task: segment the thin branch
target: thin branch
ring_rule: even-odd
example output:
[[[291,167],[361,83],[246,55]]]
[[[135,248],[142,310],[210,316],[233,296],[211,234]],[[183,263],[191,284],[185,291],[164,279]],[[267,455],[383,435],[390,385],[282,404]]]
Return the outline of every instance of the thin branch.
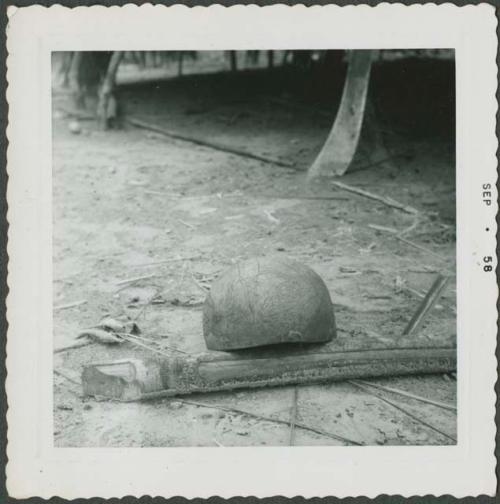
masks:
[[[386,403],[403,413],[417,422],[427,427],[437,433],[455,442],[456,444],[456,438],[442,431],[441,430],[409,412],[405,409],[399,405],[375,393],[367,387],[359,384],[352,381],[348,381],[353,385],[363,390],[369,394],[377,398],[381,401]]]
[[[348,185],[344,183],[335,181],[331,183],[340,188],[345,190],[356,194],[379,202],[383,204],[400,210],[406,213],[413,214],[418,214],[418,210],[412,207],[403,204],[391,198],[387,197],[380,196],[362,189],[352,186]]]
[[[56,369],[53,369],[53,373],[61,377],[74,384],[79,386],[79,388],[82,384],[78,381],[74,379],[62,372]]]
[[[282,424],[290,426],[291,424],[289,421],[265,416],[235,408],[207,404],[189,400],[181,400],[180,402],[206,408],[219,410],[251,417],[264,421]],[[322,435],[326,437],[352,445],[358,446],[362,446],[363,443],[352,440],[339,435],[328,432],[318,428],[308,426],[301,423],[295,423],[295,427]]]
[[[154,353],[167,357],[171,357],[170,355],[162,351],[150,346],[143,343],[135,339],[135,336],[128,333],[116,333],[118,336],[134,345],[139,346],[148,350]],[[189,353],[176,349],[171,349],[180,353],[187,354]]]
[[[131,283],[134,283],[141,280],[152,278],[158,275],[154,274],[148,274],[150,275],[145,275],[137,277],[124,279],[117,282],[116,281],[116,285],[123,285]]]
[[[409,398],[425,403],[433,405],[440,408],[455,412],[457,412],[457,408],[454,405],[433,400],[429,399],[395,388],[383,386],[382,385],[364,381],[362,380],[351,380],[350,382],[356,385],[360,384],[363,385],[373,387],[378,389],[396,394],[404,397]]]
[[[403,332],[403,335],[409,336],[417,333],[419,329],[420,329],[428,314],[436,304],[439,299],[450,278],[450,277],[439,274],[426,295],[420,304],[412,318]]]
[[[172,258],[148,263],[137,264],[133,266],[134,268],[141,267],[145,267],[165,264],[173,262],[181,261],[185,261],[194,259],[198,259],[202,257],[201,255],[195,255],[193,256],[189,256]]]
[[[60,353],[74,349],[82,347],[87,346],[94,343],[94,342],[89,340],[87,341],[79,342],[69,345],[61,347],[55,348],[53,352],[54,354],[56,353]]]
[[[54,306],[53,310],[62,310],[71,308],[75,307],[80,306],[87,303],[87,300],[80,300],[74,302],[62,305],[56,306]]]
[[[395,235],[394,238],[408,245],[427,253],[428,254],[442,261],[449,262],[449,259],[444,257],[423,246],[409,240],[398,235]]]
[[[179,222],[187,227],[188,227],[194,230],[195,228],[196,230],[196,226],[187,222],[184,221],[180,219],[177,219],[178,221]]]
[[[220,144],[207,140],[172,131],[156,126],[135,118],[129,117],[127,120],[128,123],[136,127],[162,134],[162,135],[176,139],[193,143],[199,145],[235,155],[253,159],[264,162],[286,167],[293,167],[294,163],[277,159],[262,155],[258,155],[251,152]]]

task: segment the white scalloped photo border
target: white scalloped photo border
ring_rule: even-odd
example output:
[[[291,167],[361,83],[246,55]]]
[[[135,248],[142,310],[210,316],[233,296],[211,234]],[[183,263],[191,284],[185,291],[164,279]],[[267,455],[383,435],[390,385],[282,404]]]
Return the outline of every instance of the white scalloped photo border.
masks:
[[[495,407],[497,308],[498,293],[495,272],[483,272],[483,256],[492,256],[496,267],[496,134],[497,47],[495,10],[489,5],[458,7],[451,4],[352,6],[248,6],[172,7],[130,4],[122,7],[10,7],[7,35],[8,59],[8,187],[9,253],[7,313],[9,325],[7,343],[8,447],[7,486],[11,497],[117,497],[132,495],[203,497],[259,496],[376,496],[380,494],[466,496],[495,493]],[[57,50],[275,49],[334,48],[454,48],[456,56],[457,108],[457,248],[458,442],[457,446],[389,447],[137,448],[57,448],[53,447],[52,393],[51,90],[50,53]],[[482,200],[483,183],[493,186],[493,203],[488,207]]]

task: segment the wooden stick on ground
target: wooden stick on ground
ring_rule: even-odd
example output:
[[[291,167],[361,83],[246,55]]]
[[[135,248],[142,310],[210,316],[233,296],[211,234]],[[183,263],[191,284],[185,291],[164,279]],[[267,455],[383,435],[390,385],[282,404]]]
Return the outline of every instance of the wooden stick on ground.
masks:
[[[161,265],[174,262],[191,260],[194,259],[198,259],[202,257],[201,255],[195,255],[193,256],[179,257],[162,260],[150,262],[148,263],[134,264],[133,266],[134,268],[145,267],[160,265]]]
[[[442,261],[444,261],[448,262],[450,260],[440,255],[425,247],[396,234],[394,238],[398,240],[422,251]]]
[[[421,299],[425,299],[425,294],[413,288],[407,286],[406,285],[405,290],[413,294]],[[435,308],[438,309],[446,309],[452,311],[456,316],[456,310],[453,306],[449,305],[446,303],[444,304],[436,303]]]
[[[79,300],[81,301],[77,301],[62,305],[56,306],[54,306],[53,310],[62,310],[80,306],[87,303],[87,300]]]
[[[425,403],[433,405],[440,408],[455,412],[457,412],[456,406],[438,401],[431,400],[396,388],[388,387],[373,383],[360,380],[355,381],[351,379],[350,383],[357,385],[359,384],[375,388],[419,401]]]
[[[416,334],[421,327],[426,317],[433,307],[434,307],[447,284],[450,278],[450,277],[439,274],[415,313],[403,332],[403,335],[408,336]]]
[[[148,274],[150,275],[145,275],[137,277],[124,279],[116,282],[116,285],[123,285],[131,283],[134,283],[141,280],[152,278],[158,275],[154,274]]]
[[[334,181],[332,184],[342,189],[379,202],[383,204],[400,210],[406,213],[414,215],[418,213],[418,210],[412,207],[403,204],[389,197],[383,197],[359,188],[345,184],[345,183]]]
[[[54,354],[59,353],[65,352],[70,350],[90,345],[94,343],[94,342],[89,340],[87,341],[79,342],[71,344],[66,346],[55,348],[53,352]]]
[[[193,143],[199,145],[235,155],[285,167],[293,167],[294,163],[262,155],[255,154],[251,152],[242,149],[238,149],[230,146],[220,144],[212,141],[194,137],[169,130],[150,124],[142,120],[132,117],[128,117],[126,121],[133,126],[158,133],[168,137]]]
[[[351,381],[353,385],[363,390],[369,394],[390,405],[403,413],[417,422],[427,427],[437,433],[455,442],[456,444],[456,438],[442,431],[436,427],[422,419],[414,415],[396,403],[385,398],[375,393],[367,387]]]
[[[213,409],[234,413],[251,417],[264,421],[288,425],[292,425],[289,421],[257,414],[236,408],[220,406],[221,405],[212,405],[190,400],[181,400],[182,403]],[[300,423],[295,423],[295,427],[304,430],[316,433],[332,439],[346,443],[350,445],[363,446],[362,442],[355,441],[345,437],[317,428]]]
[[[186,394],[261,387],[319,383],[373,377],[429,373],[444,373],[456,370],[456,348],[452,346],[441,347],[434,346],[366,348],[366,342],[360,342],[358,347],[345,347],[345,343],[339,344],[336,350],[315,353],[311,352],[281,351],[275,354],[271,350],[237,355],[215,352],[193,355],[168,356],[159,360],[129,359],[85,366],[82,377],[84,391],[89,395],[98,395],[117,399],[142,400]]]
[[[73,378],[67,374],[62,372],[61,371],[54,368],[53,371],[53,373],[59,376],[60,376],[70,382],[81,387],[81,381],[80,381],[75,378]]]

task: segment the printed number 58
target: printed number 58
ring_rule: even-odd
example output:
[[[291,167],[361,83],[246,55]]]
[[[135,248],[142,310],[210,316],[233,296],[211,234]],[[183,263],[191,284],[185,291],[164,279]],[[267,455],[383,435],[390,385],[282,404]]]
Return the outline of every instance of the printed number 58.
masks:
[[[486,256],[483,258],[484,264],[483,269],[485,272],[489,272],[492,271],[493,268],[491,262],[492,264],[492,257],[490,256]]]

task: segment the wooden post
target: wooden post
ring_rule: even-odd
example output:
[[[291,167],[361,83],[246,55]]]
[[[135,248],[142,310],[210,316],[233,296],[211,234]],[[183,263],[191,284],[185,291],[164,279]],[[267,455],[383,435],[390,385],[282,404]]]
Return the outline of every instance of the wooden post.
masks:
[[[123,51],[114,51],[109,62],[99,93],[99,99],[97,109],[97,114],[100,125],[103,129],[107,129],[111,127],[116,127],[119,114],[117,98],[115,94],[116,76],[119,65],[123,57]]]
[[[444,373],[456,370],[456,348],[451,346],[443,347],[415,346],[409,347],[348,348],[340,346],[336,349],[320,352],[309,351],[281,352],[275,350],[234,353],[230,354],[216,352],[191,356],[169,357],[158,360],[127,359],[108,363],[87,365],[83,370],[82,381],[84,394],[126,400],[133,400],[193,393],[221,391],[242,388],[308,384],[361,378],[430,373]]]
[[[61,77],[61,87],[68,88],[70,84],[70,74],[72,63],[74,53],[70,51],[66,51],[61,54],[61,60],[60,64],[59,73]]]
[[[178,75],[179,77],[182,76],[183,70],[183,63],[184,51],[178,51]]]
[[[233,51],[229,51],[230,65],[231,72],[236,72],[237,70],[237,55],[236,51],[232,50]]]
[[[274,52],[273,50],[269,50],[267,51],[268,63],[268,68],[273,68],[274,66]]]
[[[308,175],[309,180],[324,175],[343,175],[350,165],[356,151],[362,127],[365,110],[367,93],[373,54],[372,50],[353,50],[350,54],[348,69],[340,106],[331,131],[322,149],[310,169]]]
[[[84,90],[82,89],[80,76],[82,60],[83,60],[83,51],[76,51],[73,55],[70,68],[69,75],[69,80],[74,102],[76,109],[85,109],[85,103]]]

